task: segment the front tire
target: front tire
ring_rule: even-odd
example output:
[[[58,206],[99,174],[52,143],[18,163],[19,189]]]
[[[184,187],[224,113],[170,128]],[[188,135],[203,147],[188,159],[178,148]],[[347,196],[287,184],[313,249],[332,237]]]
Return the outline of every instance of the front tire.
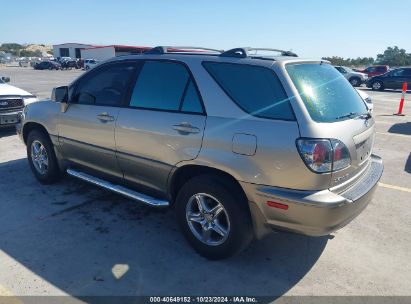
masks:
[[[27,140],[27,156],[31,170],[38,181],[44,184],[50,184],[55,182],[59,180],[61,176],[61,172],[56,158],[54,150],[53,145],[49,137],[43,132],[39,130],[32,130],[29,134]]]
[[[383,91],[384,89],[383,83],[380,81],[376,81],[372,83],[372,90],[374,90]]]
[[[349,81],[353,87],[357,87],[361,85],[361,79],[357,77],[351,77]]]
[[[192,247],[201,255],[209,259],[214,260],[226,258],[236,254],[245,249],[253,238],[251,217],[246,198],[236,187],[232,182],[218,176],[210,175],[202,175],[189,180],[181,189],[178,194],[176,201],[176,213],[178,221],[184,235]]]

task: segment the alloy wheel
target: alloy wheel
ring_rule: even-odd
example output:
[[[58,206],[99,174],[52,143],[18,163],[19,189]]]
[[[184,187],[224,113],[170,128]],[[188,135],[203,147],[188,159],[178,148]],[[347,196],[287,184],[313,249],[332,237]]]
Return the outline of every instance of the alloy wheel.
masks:
[[[36,170],[42,175],[46,174],[49,166],[49,164],[47,152],[44,146],[40,141],[36,140],[34,140],[31,145],[31,156],[32,162]]]
[[[186,220],[191,231],[197,239],[206,244],[212,246],[220,245],[226,241],[230,232],[230,222],[228,214],[222,204],[213,196],[203,193],[199,193],[190,197],[190,198],[186,206]]]
[[[381,89],[381,84],[378,80],[377,82],[374,82],[372,86],[374,88],[372,89],[379,90]]]

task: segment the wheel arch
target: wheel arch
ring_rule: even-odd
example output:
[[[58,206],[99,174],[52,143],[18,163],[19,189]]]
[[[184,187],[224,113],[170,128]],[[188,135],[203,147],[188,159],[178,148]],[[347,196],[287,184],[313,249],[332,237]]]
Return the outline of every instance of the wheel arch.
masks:
[[[219,178],[233,185],[238,194],[241,195],[247,202],[247,197],[244,190],[236,178],[235,178],[230,174],[222,170],[215,168],[202,165],[188,164],[181,167],[176,168],[170,175],[168,182],[168,191],[171,203],[173,205],[177,196],[178,192],[185,183],[189,180],[197,176],[204,175],[214,175]]]
[[[38,130],[42,132],[50,138],[50,136],[47,130],[44,126],[39,123],[35,122],[26,122],[28,123],[24,124],[22,131],[22,137],[25,144],[27,144],[27,142],[28,134],[33,130]]]
[[[358,76],[356,75],[354,75],[348,78],[350,79],[347,79],[351,82],[352,81],[350,80],[357,79],[361,82],[361,78]]]

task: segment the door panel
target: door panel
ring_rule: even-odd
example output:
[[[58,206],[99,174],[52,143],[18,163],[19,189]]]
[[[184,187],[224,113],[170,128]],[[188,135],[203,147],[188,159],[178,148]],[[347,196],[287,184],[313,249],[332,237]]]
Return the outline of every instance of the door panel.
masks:
[[[76,83],[69,88],[69,106],[66,112],[60,114],[59,134],[62,148],[65,158],[72,162],[79,164],[106,174],[118,177],[122,177],[122,173],[117,162],[115,152],[115,143],[114,132],[115,124],[120,108],[123,104],[126,98],[130,82],[135,71],[136,63],[132,61],[121,61],[117,62],[111,62],[102,65],[85,74],[76,81]]]
[[[395,89],[396,87],[396,78],[397,77],[389,75],[391,76],[387,76],[383,78],[382,79],[384,83],[384,87],[388,89]]]
[[[121,178],[122,174],[117,163],[115,155],[115,147],[114,132],[115,120],[118,116],[119,108],[113,107],[78,104],[70,104],[66,112],[60,114],[59,130],[60,142],[65,158],[72,162]]]
[[[121,109],[117,120],[115,133],[118,162],[126,180],[144,186],[166,195],[166,184],[169,173],[176,164],[184,160],[194,159],[198,154],[201,148],[203,134],[206,118],[198,89],[187,66],[180,62],[163,60],[147,60],[142,63],[139,69],[139,73],[130,92],[129,107]]]
[[[178,162],[196,158],[201,148],[203,132],[205,126],[206,116],[200,115],[160,111],[128,108],[121,109],[117,120],[115,134],[117,149],[117,156],[119,165],[123,172],[126,180],[146,186],[164,193],[169,172]]]
[[[402,89],[403,83],[407,81],[406,77],[395,77],[395,82],[393,86],[393,88],[398,89]]]

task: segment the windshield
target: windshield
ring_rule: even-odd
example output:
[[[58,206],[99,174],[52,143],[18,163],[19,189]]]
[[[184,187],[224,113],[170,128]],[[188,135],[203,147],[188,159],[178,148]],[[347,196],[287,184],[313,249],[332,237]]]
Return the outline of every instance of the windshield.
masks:
[[[4,84],[5,83],[0,77],[0,84]]]
[[[335,68],[328,64],[313,63],[305,64],[287,64],[286,69],[301,97],[312,119],[318,122],[332,122],[344,119],[349,119],[367,113],[367,109],[365,104],[359,95],[351,85]]]
[[[354,72],[351,68],[343,66],[345,67],[342,67],[346,70],[345,71],[350,73]]]

